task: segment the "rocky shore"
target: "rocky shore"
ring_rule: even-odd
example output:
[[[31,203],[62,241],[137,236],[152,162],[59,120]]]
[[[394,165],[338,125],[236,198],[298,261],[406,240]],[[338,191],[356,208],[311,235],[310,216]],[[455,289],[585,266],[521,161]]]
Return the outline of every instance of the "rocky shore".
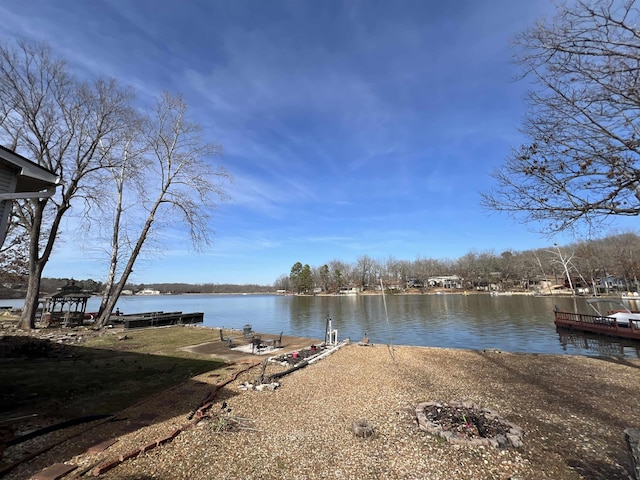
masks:
[[[116,434],[114,422],[102,423],[12,472],[5,478],[29,478],[48,464],[63,462],[75,466],[75,476],[97,473],[104,479],[280,479],[285,478],[308,479],[544,479],[630,479],[630,467],[623,432],[626,427],[640,427],[640,360],[503,353],[415,347],[360,346],[352,343],[320,361],[280,378],[278,388],[259,391],[240,388],[261,374],[261,358],[253,363],[238,362],[222,372],[206,373],[179,387],[141,403],[120,414],[129,427],[128,433]],[[416,417],[416,406],[424,402],[448,402],[457,400],[471,402],[491,410],[523,430],[522,446],[515,448],[451,444],[420,429]],[[188,417],[218,384],[208,416],[196,422]],[[369,436],[354,435],[354,421],[372,427]],[[111,461],[114,468],[97,470]],[[135,423],[133,418],[146,418],[145,422]],[[109,439],[100,447],[86,448]]]

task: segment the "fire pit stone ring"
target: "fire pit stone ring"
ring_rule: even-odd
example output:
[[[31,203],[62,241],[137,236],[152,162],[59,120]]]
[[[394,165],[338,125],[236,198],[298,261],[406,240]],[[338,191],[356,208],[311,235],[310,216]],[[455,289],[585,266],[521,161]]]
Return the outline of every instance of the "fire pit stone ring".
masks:
[[[482,407],[471,401],[453,400],[449,402],[433,401],[420,403],[416,407],[416,415],[418,423],[420,429],[444,439],[451,444],[473,446],[488,446],[498,448],[519,448],[523,446],[523,430],[518,426],[500,417],[495,411]]]

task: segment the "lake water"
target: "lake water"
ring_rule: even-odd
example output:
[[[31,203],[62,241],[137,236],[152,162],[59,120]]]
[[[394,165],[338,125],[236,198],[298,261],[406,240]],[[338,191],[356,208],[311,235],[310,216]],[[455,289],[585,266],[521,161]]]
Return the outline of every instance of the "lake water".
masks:
[[[488,348],[514,352],[587,355],[591,356],[610,355],[640,358],[640,343],[603,337],[558,333],[553,323],[553,309],[556,304],[562,310],[592,313],[583,298],[557,298],[514,295],[508,296],[443,294],[439,295],[386,295],[384,299],[381,295],[306,297],[302,296],[252,295],[171,295],[122,297],[116,306],[124,313],[136,313],[154,311],[204,312],[204,326],[240,329],[250,323],[255,331],[324,339],[327,315],[331,318],[333,328],[338,330],[338,340],[348,337],[357,342],[366,335],[372,343],[472,349]],[[97,297],[91,297],[86,311],[96,311],[101,300]],[[22,300],[2,300],[0,304],[22,307]],[[639,309],[632,300],[632,309]]]

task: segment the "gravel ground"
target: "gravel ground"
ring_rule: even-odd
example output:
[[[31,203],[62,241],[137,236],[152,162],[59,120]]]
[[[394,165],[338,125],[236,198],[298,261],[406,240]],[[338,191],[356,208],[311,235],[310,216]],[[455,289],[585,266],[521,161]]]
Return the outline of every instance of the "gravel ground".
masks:
[[[322,360],[283,377],[275,391],[242,391],[239,386],[260,375],[260,366],[252,368],[219,391],[211,410],[212,416],[181,432],[174,440],[125,461],[99,476],[106,479],[379,479],[575,479],[630,479],[630,469],[623,432],[626,427],[640,428],[640,360],[504,353],[415,347],[396,347],[392,356],[389,347],[350,344]],[[127,419],[142,411],[149,417],[161,410],[162,415],[148,426],[140,428],[129,420],[130,433],[120,435],[118,441],[102,452],[69,455],[89,440],[80,435],[70,444],[51,451],[46,459],[52,463],[66,461],[89,473],[96,464],[121,455],[156,440],[189,423],[187,417],[224,374],[203,374],[191,382],[126,411]],[[415,405],[429,400],[456,400],[470,400],[497,412],[524,430],[524,447],[515,450],[451,445],[417,428]],[[372,423],[375,433],[367,438],[356,437],[349,429],[354,421],[364,419]],[[90,432],[93,443],[115,434],[114,425],[103,424]],[[8,478],[27,478],[35,472],[33,464],[12,472]],[[227,368],[228,378],[249,365],[239,363]],[[267,374],[279,368],[269,366]]]

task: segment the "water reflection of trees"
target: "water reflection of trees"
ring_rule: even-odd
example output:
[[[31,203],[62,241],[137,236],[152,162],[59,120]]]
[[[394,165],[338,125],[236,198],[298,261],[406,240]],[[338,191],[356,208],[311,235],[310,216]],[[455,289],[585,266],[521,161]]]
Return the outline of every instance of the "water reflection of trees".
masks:
[[[620,340],[577,332],[573,332],[557,330],[559,341],[565,351],[569,350],[569,346],[581,350],[588,350],[604,356],[628,356],[633,353],[638,358],[640,358],[640,342],[635,342]]]
[[[339,330],[339,338],[350,337],[354,340],[359,340],[361,336],[380,328],[385,316],[381,297],[377,296],[372,297],[354,296],[332,297],[301,297],[292,297],[289,312],[290,325],[294,329],[300,331],[313,331],[315,336],[323,337],[327,315],[332,318],[333,327]]]
[[[558,342],[553,320],[553,309],[555,304],[565,311],[583,310],[586,304],[584,298],[553,298],[526,296],[451,295],[386,295],[391,334],[394,344],[483,349],[488,346],[511,351],[550,353],[566,352],[580,354],[640,357],[640,345],[622,345],[615,339],[589,339],[569,337]],[[278,308],[273,322],[268,327],[275,331],[275,324],[290,334],[324,338],[327,314],[331,317],[333,328],[337,329],[340,341],[348,337],[357,342],[366,334],[373,343],[389,343],[389,334],[383,300],[380,295],[362,296],[277,297]]]
[[[491,297],[487,295],[386,295],[389,320],[392,329],[401,334],[399,338],[415,345],[417,337],[428,336],[445,333],[453,328],[459,332],[459,327],[463,324],[466,330],[478,332],[488,329],[500,330],[516,328],[529,329],[535,323],[540,323],[540,311],[546,309],[549,313],[548,319],[542,320],[552,325],[553,303],[543,299],[526,296],[502,297]],[[327,314],[332,318],[334,328],[338,328],[341,339],[349,335],[355,341],[366,334],[381,341],[387,337],[386,315],[382,296],[304,296],[290,297],[289,320],[292,330],[312,332],[316,335],[323,335]],[[541,309],[541,302],[545,304]]]

